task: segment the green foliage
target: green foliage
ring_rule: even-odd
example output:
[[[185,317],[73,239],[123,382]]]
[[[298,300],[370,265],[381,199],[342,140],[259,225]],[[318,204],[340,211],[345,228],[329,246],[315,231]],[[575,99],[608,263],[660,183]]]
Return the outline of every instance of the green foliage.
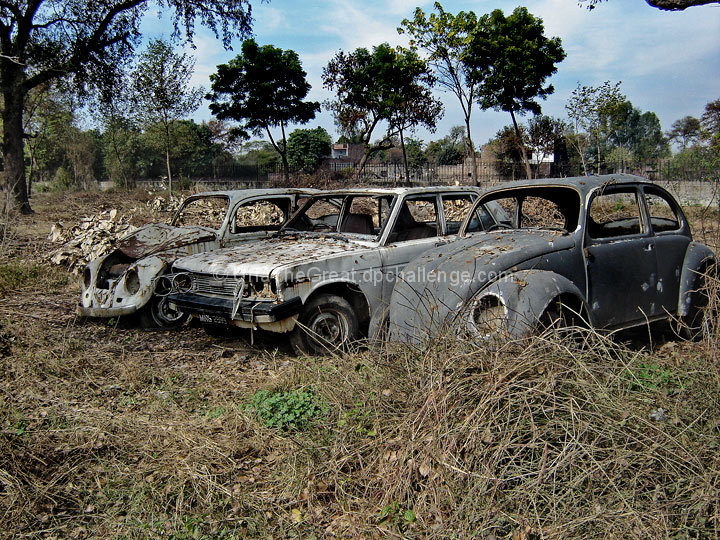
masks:
[[[248,138],[250,133],[258,135],[264,131],[270,139],[273,146],[281,157],[287,181],[289,173],[286,151],[285,128],[289,123],[304,124],[311,120],[320,109],[320,103],[304,100],[311,89],[296,51],[282,49],[269,45],[259,46],[252,38],[243,42],[240,54],[225,64],[218,65],[216,73],[210,76],[212,91],[205,97],[211,101],[210,110],[220,120],[234,120],[241,123],[234,133],[236,137]],[[275,142],[269,129],[280,126],[283,134],[283,140]]]
[[[369,155],[377,150],[392,148],[391,139],[406,130],[421,125],[433,130],[442,113],[442,106],[430,93],[435,79],[430,73],[427,65],[415,51],[392,47],[386,42],[369,51],[365,48],[359,48],[351,53],[339,52],[323,70],[323,81],[326,88],[336,92],[337,99],[328,103],[342,132],[348,135],[359,135],[361,142],[367,145],[360,169]],[[374,129],[383,121],[387,122],[389,128],[378,144],[369,145]]]
[[[545,84],[546,79],[557,71],[556,65],[566,57],[559,38],[545,38],[543,21],[535,17],[524,7],[518,7],[507,18],[499,8],[481,17],[471,33],[470,50],[473,59],[469,62],[471,79],[479,84],[477,99],[483,109],[492,108],[509,112],[529,111],[539,115],[541,109],[536,99],[544,99],[554,92],[554,86]]]
[[[300,171],[311,173],[317,170],[324,158],[329,157],[331,152],[331,138],[327,131],[322,127],[318,127],[313,129],[296,129],[288,136],[288,160],[291,168],[296,171]]]
[[[634,107],[628,100],[618,104],[605,113],[601,113],[601,124],[607,126],[608,134],[607,141],[609,145],[627,149],[638,161],[645,162],[669,155],[669,144],[663,134],[659,120],[656,114],[652,112],[643,113]]]
[[[260,390],[253,397],[248,407],[268,427],[277,428],[285,430],[303,430],[308,428],[314,421],[327,413],[327,407],[317,395],[311,390],[302,390],[276,391]]]
[[[407,32],[410,37],[410,46],[424,50],[428,56],[428,62],[439,86],[445,90],[453,93],[459,100],[467,129],[465,150],[474,157],[474,148],[469,130],[473,104],[476,95],[477,83],[468,73],[473,62],[473,52],[470,48],[470,35],[477,24],[477,18],[474,12],[459,12],[456,16],[446,12],[438,1],[433,5],[437,13],[427,15],[420,7],[416,8],[413,20],[403,19],[401,27],[397,29],[400,34]],[[441,164],[454,164],[460,161],[448,154]]]
[[[696,141],[701,137],[702,131],[702,125],[699,119],[691,116],[685,116],[685,117],[674,122],[671,127],[671,130],[666,133],[669,140],[679,142],[683,150],[690,144]]]
[[[641,363],[637,366],[629,369],[625,371],[624,376],[628,381],[632,389],[639,390],[675,390],[684,388],[686,383],[682,378],[667,367],[662,367],[656,363]]]
[[[417,520],[413,510],[402,507],[400,503],[394,502],[385,506],[380,512],[378,519],[379,525],[395,525],[401,533],[404,531]]]
[[[426,154],[428,161],[441,165],[452,165],[462,163],[465,156],[465,149],[468,143],[465,134],[465,128],[462,126],[454,126],[451,130],[449,135],[441,139],[429,143],[426,150]]]

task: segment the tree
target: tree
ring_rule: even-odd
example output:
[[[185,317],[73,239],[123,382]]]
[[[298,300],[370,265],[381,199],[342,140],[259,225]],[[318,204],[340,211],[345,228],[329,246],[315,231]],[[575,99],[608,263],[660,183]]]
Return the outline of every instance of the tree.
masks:
[[[682,150],[685,150],[688,145],[699,139],[701,135],[702,127],[700,120],[691,116],[687,116],[675,121],[672,125],[671,130],[666,133],[669,140],[674,141],[679,141]]]
[[[609,133],[608,142],[612,145],[625,149],[630,152],[638,162],[642,163],[668,155],[669,151],[667,139],[664,137],[659,119],[655,113],[651,112],[643,113],[632,105],[628,100],[619,104],[609,112]]]
[[[323,81],[326,88],[335,91],[337,98],[328,103],[343,134],[349,137],[357,136],[366,149],[355,174],[361,173],[369,156],[373,153],[393,147],[392,136],[401,135],[404,130],[422,123],[432,130],[441,112],[441,105],[432,97],[429,89],[433,80],[425,64],[414,51],[392,48],[387,42],[373,48],[372,52],[360,47],[351,53],[339,52],[323,70]],[[383,121],[388,123],[386,133],[378,142],[370,144],[374,130]]]
[[[292,123],[304,124],[313,119],[320,106],[317,102],[303,101],[309,92],[310,86],[297,54],[291,50],[284,51],[271,45],[259,46],[252,38],[243,42],[240,54],[226,64],[217,65],[217,73],[210,76],[212,92],[205,97],[211,100],[210,110],[220,120],[234,120],[242,123],[235,131],[236,136],[248,138],[251,131],[256,136],[265,131],[274,149],[280,155],[283,167],[285,182],[289,182],[289,166],[287,156],[286,127]],[[280,127],[282,140],[276,141],[270,129]]]
[[[562,120],[543,115],[537,115],[527,121],[527,144],[538,159],[538,165],[554,153],[557,141],[563,136],[567,129],[567,125]],[[538,176],[539,168],[536,171],[536,177]]]
[[[498,131],[495,138],[489,143],[496,156],[496,163],[497,171],[502,177],[516,179],[523,167],[525,153],[522,147],[524,143],[524,136],[525,126],[518,126],[521,134],[519,138],[514,126],[506,126]]]
[[[544,99],[555,91],[553,85],[545,85],[546,79],[557,71],[556,65],[566,57],[559,37],[547,38],[544,34],[544,26],[541,19],[534,17],[525,7],[518,7],[507,18],[499,8],[481,17],[470,36],[470,80],[478,83],[477,100],[483,109],[492,108],[510,113],[517,138],[522,141],[515,113],[523,114],[527,111],[540,115],[541,108],[536,99]],[[521,145],[527,176],[531,178],[530,164],[525,149],[525,144]]]
[[[441,139],[429,143],[426,151],[427,159],[431,162],[441,165],[453,165],[462,163],[464,156],[464,149],[466,148],[465,137],[465,130],[464,126],[455,126],[451,128],[449,135]]]
[[[625,96],[620,91],[621,81],[613,84],[606,80],[601,86],[595,87],[578,85],[565,107],[569,117],[574,123],[574,134],[567,139],[577,151],[581,158],[584,174],[588,175],[588,169],[585,157],[585,151],[589,144],[587,137],[583,137],[581,131],[583,130],[593,138],[596,146],[597,169],[599,173],[601,140],[608,135],[608,128],[606,121],[611,115],[613,109],[626,101]]]
[[[411,36],[410,43],[411,47],[417,47],[427,52],[429,64],[435,75],[438,85],[456,96],[463,112],[466,134],[464,141],[466,145],[466,154],[472,161],[474,182],[478,183],[477,158],[471,135],[471,115],[476,92],[476,82],[467,77],[469,56],[469,34],[478,22],[474,12],[460,12],[456,15],[445,12],[438,1],[434,6],[438,13],[425,14],[421,8],[416,8],[414,20],[404,19],[398,33],[406,32]]]
[[[27,194],[24,159],[23,111],[28,94],[33,88],[71,75],[76,88],[83,91],[93,87],[109,87],[114,79],[113,74],[127,62],[139,42],[141,18],[150,4],[149,0],[105,0],[101,2],[88,2],[84,0],[7,0],[0,3],[0,90],[3,100],[2,114],[3,126],[3,155],[5,188],[12,191],[15,203],[23,213],[31,212]],[[154,9],[165,9],[171,11],[175,35],[183,34],[191,41],[197,21],[209,28],[217,35],[221,30],[224,47],[228,47],[233,36],[247,36],[250,32],[252,18],[249,0],[210,0],[206,2],[191,0],[154,0]]]
[[[288,136],[288,161],[293,170],[311,173],[317,170],[325,158],[330,156],[331,150],[331,138],[327,131],[322,127],[318,127],[313,129],[296,129]]]
[[[169,191],[172,195],[173,183],[171,168],[171,128],[174,121],[182,119],[199,108],[203,92],[202,88],[187,88],[194,69],[194,61],[185,54],[176,55],[168,42],[161,40],[152,40],[141,55],[137,66],[131,75],[136,102],[136,111],[147,125],[158,121],[163,127],[162,136],[164,145]]]
[[[720,0],[646,0],[647,4],[660,10],[675,11],[681,11],[691,7],[711,4],[716,3],[720,3]],[[606,0],[578,0],[579,4],[587,3],[587,9],[590,10],[594,9],[596,5]]]
[[[390,97],[391,105],[391,111],[389,121],[389,131],[398,131],[403,158],[406,182],[409,182],[410,177],[407,151],[404,136],[405,130],[412,129],[421,124],[434,133],[436,123],[443,115],[443,105],[432,96],[431,89],[435,81],[434,77],[430,74],[426,63],[420,59],[415,51],[398,48],[396,52],[396,57],[391,75],[393,79],[394,91]]]

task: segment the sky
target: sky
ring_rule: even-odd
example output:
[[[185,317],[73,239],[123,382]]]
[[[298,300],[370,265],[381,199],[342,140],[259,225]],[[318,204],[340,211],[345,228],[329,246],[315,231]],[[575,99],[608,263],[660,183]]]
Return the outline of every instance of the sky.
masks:
[[[693,7],[681,12],[665,12],[649,6],[642,0],[608,0],[590,11],[573,0],[531,0],[527,2],[443,0],[441,4],[446,12],[473,11],[479,16],[498,8],[509,14],[519,5],[524,5],[533,15],[542,19],[547,37],[560,37],[567,56],[557,67],[557,72],[548,80],[555,88],[554,94],[540,102],[543,114],[566,119],[565,105],[577,85],[599,86],[605,81],[622,81],[621,90],[638,110],[656,112],[664,131],[669,130],[673,122],[688,115],[700,118],[706,103],[720,98],[720,4]],[[430,14],[434,3],[415,0],[364,0],[360,2],[333,0],[305,1],[289,0],[252,3],[254,37],[258,43],[294,50],[298,55],[312,87],[307,99],[322,102],[335,96],[322,87],[322,70],[339,50],[349,52],[359,47],[370,48],[384,42],[394,45],[407,45],[407,36],[398,34],[397,29],[404,18],[412,18],[417,6]],[[209,90],[209,75],[239,52],[241,40],[234,40],[232,52],[224,50],[221,41],[199,26],[193,48],[184,48],[196,61],[192,84]],[[504,126],[511,123],[510,113],[481,110],[475,107],[471,121],[473,140],[479,146],[487,142]],[[464,124],[463,116],[455,95],[437,90],[436,95],[445,105],[445,114],[434,133],[419,128],[414,136],[426,142],[444,137],[452,126]],[[147,14],[141,29],[145,38],[169,37],[169,23],[164,14]],[[324,127],[335,140],[339,136],[331,114],[324,110],[304,126],[291,126],[288,133],[297,127],[305,128]],[[193,116],[196,121],[208,120],[212,117],[205,102]]]

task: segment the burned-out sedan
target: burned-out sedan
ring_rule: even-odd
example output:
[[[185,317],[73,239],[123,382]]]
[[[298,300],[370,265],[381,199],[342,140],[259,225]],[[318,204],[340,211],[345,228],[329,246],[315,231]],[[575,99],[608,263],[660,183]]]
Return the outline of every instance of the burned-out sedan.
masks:
[[[297,351],[317,353],[346,344],[364,335],[376,336],[387,319],[387,306],[396,276],[408,261],[426,250],[453,241],[466,214],[480,194],[475,187],[440,187],[342,190],[315,195],[273,238],[236,247],[178,259],[162,289],[172,289],[167,302],[181,310],[194,313],[207,325],[228,325],[291,333],[291,342]],[[498,205],[476,207],[477,228],[488,229],[507,217]]]
[[[458,242],[431,250],[411,262],[402,273],[392,295],[389,332],[393,340],[418,344],[440,335],[458,335],[471,340],[527,336],[545,322],[583,323],[599,329],[621,329],[671,317],[695,322],[705,300],[702,287],[704,273],[715,263],[715,255],[708,247],[693,241],[687,220],[676,200],[662,187],[632,175],[619,175],[513,182],[489,191],[475,203],[481,209],[492,203],[500,204],[512,218],[488,233],[477,228],[476,208],[471,211],[463,225]]]
[[[307,189],[248,189],[200,193],[188,197],[174,215],[169,224],[149,224],[138,229],[118,242],[113,251],[90,262],[84,270],[81,300],[77,308],[78,314],[90,317],[114,317],[139,313],[142,324],[149,327],[172,327],[183,323],[187,317],[183,312],[169,306],[164,296],[153,295],[157,278],[167,272],[175,260],[179,257],[264,238],[277,231],[297,208],[299,202],[318,190]]]

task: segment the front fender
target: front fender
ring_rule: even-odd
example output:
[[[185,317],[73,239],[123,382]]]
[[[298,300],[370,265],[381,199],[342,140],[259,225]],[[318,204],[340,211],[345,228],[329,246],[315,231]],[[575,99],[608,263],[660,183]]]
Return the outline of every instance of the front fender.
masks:
[[[678,315],[685,316],[689,314],[692,301],[693,293],[702,286],[702,276],[708,267],[716,262],[716,257],[713,251],[708,247],[703,244],[692,242],[689,245],[685,255],[681,276],[678,304]]]
[[[534,331],[538,322],[552,301],[562,295],[572,295],[584,304],[584,296],[578,288],[569,280],[563,276],[552,271],[536,270],[526,270],[513,273],[494,282],[484,288],[473,297],[480,298],[486,295],[494,295],[500,298],[505,306],[506,322],[506,330],[512,337],[526,337]],[[468,316],[466,310],[461,310],[459,317]],[[463,324],[462,320],[456,323]]]

